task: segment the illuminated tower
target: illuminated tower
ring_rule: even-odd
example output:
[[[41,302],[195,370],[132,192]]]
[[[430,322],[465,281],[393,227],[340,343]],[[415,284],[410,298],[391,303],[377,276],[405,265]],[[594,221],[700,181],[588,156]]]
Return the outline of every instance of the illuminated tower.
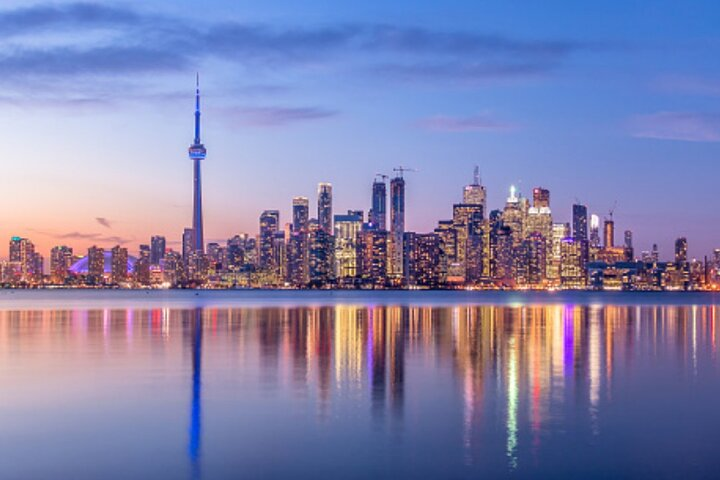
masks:
[[[590,217],[590,246],[595,248],[599,248],[600,244],[599,225],[600,221],[598,215],[592,214]]]
[[[195,252],[204,253],[204,235],[202,211],[201,167],[201,161],[205,159],[206,155],[206,147],[201,143],[200,132],[200,105],[199,74],[196,78],[196,99],[195,122],[195,131],[193,144],[189,148],[189,156],[194,165],[193,188],[193,248]]]

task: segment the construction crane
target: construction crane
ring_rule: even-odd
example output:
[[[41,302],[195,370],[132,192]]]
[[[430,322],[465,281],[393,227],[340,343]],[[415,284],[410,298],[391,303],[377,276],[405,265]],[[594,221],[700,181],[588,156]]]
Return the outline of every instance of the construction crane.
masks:
[[[416,169],[404,167],[402,165],[397,167],[393,168],[393,171],[398,172],[398,176],[399,178],[403,178],[404,173],[407,172],[417,172],[417,170]]]
[[[378,178],[385,182],[389,177],[388,175],[381,173],[376,173],[375,176],[377,181]]]
[[[611,208],[610,208],[608,213],[610,222],[611,221],[613,221],[614,212],[615,212],[617,206],[617,202],[616,200]]]

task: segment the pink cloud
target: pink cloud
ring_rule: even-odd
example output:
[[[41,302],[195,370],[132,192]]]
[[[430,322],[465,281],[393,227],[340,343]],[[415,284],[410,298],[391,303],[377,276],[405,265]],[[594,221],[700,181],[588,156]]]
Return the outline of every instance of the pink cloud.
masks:
[[[698,142],[720,142],[720,115],[714,114],[691,112],[659,112],[654,114],[639,115],[630,119],[629,124],[630,133],[633,137]]]
[[[471,132],[494,131],[508,131],[516,128],[516,125],[493,118],[485,114],[480,115],[466,116],[455,116],[439,115],[425,118],[418,121],[418,126],[426,130],[446,132]]]

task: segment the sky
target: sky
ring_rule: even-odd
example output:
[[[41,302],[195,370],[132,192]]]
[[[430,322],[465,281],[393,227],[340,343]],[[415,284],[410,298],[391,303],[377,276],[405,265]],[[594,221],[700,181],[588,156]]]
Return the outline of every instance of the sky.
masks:
[[[108,248],[120,243],[134,251],[154,234],[167,235],[170,247],[178,248],[182,230],[191,223],[192,166],[186,151],[192,140],[195,76],[199,71],[203,98],[203,140],[209,152],[203,166],[206,240],[223,242],[238,232],[257,233],[259,213],[267,209],[280,209],[282,223],[289,221],[292,196],[308,196],[314,209],[318,182],[333,183],[335,213],[369,208],[372,178],[401,165],[417,170],[406,174],[406,230],[431,231],[441,219],[449,219],[477,164],[488,192],[488,209],[502,208],[512,183],[529,197],[534,186],[549,188],[554,221],[570,221],[572,203],[579,201],[602,218],[614,209],[618,243],[624,229],[632,229],[637,252],[659,244],[661,256],[671,257],[675,238],[686,235],[691,256],[700,258],[720,246],[720,212],[716,201],[720,166],[720,5],[715,1],[486,1],[472,0],[367,2],[203,0],[155,0],[116,2],[36,2],[5,0],[0,8],[0,126],[5,159],[0,180],[0,238],[28,236],[46,256],[53,245],[67,244],[81,251],[94,244]]]

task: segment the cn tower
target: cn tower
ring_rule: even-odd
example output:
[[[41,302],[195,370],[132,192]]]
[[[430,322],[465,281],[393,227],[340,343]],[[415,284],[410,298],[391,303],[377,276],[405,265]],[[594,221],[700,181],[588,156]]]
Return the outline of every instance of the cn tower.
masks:
[[[200,104],[199,73],[196,78],[196,100],[194,141],[189,148],[189,156],[193,163],[194,172],[193,181],[193,250],[196,252],[204,253],[204,237],[202,207],[201,161],[205,159],[206,155],[206,147],[201,143],[200,132]]]

